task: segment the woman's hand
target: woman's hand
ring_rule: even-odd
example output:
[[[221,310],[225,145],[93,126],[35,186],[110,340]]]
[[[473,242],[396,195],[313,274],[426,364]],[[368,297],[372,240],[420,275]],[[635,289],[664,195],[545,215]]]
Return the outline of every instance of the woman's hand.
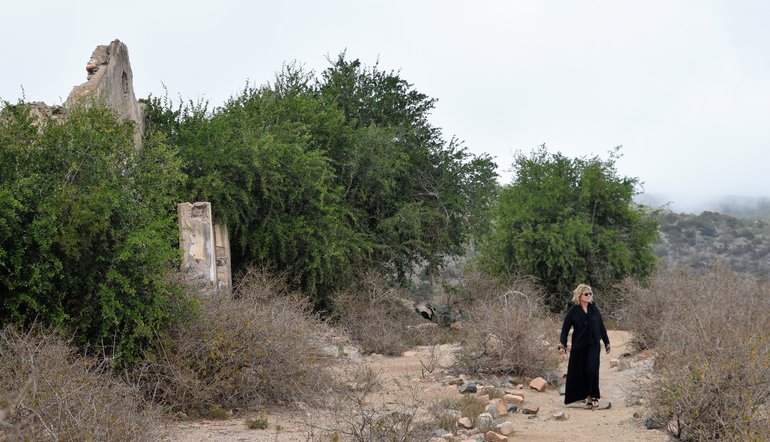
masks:
[[[610,344],[607,344],[605,345],[606,353],[609,353],[611,348]]]
[[[566,357],[567,353],[565,346],[559,345],[558,349],[560,354],[563,358]]]

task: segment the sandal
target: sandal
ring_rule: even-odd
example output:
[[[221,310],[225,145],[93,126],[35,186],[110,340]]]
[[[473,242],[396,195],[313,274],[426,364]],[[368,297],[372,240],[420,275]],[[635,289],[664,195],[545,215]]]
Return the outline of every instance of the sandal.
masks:
[[[600,404],[598,399],[594,398],[592,401],[592,408],[599,408]]]
[[[587,399],[585,404],[585,408],[590,410],[590,409],[594,408],[593,404],[591,400]]]

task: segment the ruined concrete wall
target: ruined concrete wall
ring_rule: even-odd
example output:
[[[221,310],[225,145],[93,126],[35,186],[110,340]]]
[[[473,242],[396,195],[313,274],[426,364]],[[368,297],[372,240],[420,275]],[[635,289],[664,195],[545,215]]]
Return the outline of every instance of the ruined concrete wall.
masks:
[[[230,247],[228,230],[226,225],[214,224],[215,252],[217,288],[228,292],[232,286],[232,282],[230,258]]]
[[[137,150],[141,150],[142,137],[145,131],[145,106],[137,101],[133,87],[133,75],[130,63],[127,46],[123,43],[116,39],[108,45],[97,46],[86,65],[87,77],[87,82],[74,87],[64,104],[64,108],[71,108],[84,100],[93,99],[102,102],[124,119],[128,119],[134,122],[136,126],[134,141]]]
[[[231,290],[230,248],[228,232],[226,226],[214,225],[212,219],[211,204],[207,202],[198,202],[194,203],[181,203],[177,205],[179,229],[180,233],[180,247],[183,252],[183,268],[194,281],[203,286],[210,286],[227,293]]]

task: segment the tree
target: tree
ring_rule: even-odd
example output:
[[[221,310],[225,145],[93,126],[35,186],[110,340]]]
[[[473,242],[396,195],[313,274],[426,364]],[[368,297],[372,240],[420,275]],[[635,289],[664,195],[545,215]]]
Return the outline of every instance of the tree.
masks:
[[[443,140],[441,129],[430,125],[429,116],[437,101],[418,91],[397,73],[384,71],[377,66],[367,68],[358,60],[348,60],[343,52],[322,74],[320,92],[324,99],[332,101],[344,113],[347,124],[353,128],[353,142],[330,154],[346,189],[345,197],[355,212],[358,221],[374,239],[376,245],[373,260],[386,265],[400,280],[409,274],[415,265],[427,265],[429,273],[441,267],[446,256],[460,255],[473,234],[483,231],[488,219],[485,215],[497,191],[495,165],[487,155],[473,156],[457,139]]]
[[[471,234],[483,224],[482,212],[488,208],[496,189],[494,163],[486,156],[475,157],[467,152],[457,140],[443,141],[440,130],[429,125],[427,116],[435,101],[418,92],[397,75],[345,60],[343,55],[317,79],[294,64],[287,65],[271,85],[249,86],[222,107],[209,111],[205,104],[192,104],[175,109],[166,101],[151,97],[148,103],[152,131],[163,133],[178,147],[184,160],[183,171],[191,178],[184,192],[188,199],[212,201],[214,216],[230,227],[234,272],[251,264],[266,264],[286,274],[293,285],[314,297],[318,306],[324,307],[326,295],[347,285],[355,276],[376,267],[403,281],[417,263],[437,269],[446,255],[461,253]]]
[[[493,219],[493,232],[488,239],[483,255],[484,261],[494,273],[520,272],[537,277],[547,290],[551,308],[560,309],[565,298],[578,283],[585,282],[600,288],[607,288],[627,276],[643,278],[651,274],[655,263],[655,254],[651,246],[657,239],[657,223],[643,214],[633,203],[633,197],[636,193],[637,179],[618,176],[614,166],[619,154],[619,147],[615,149],[605,161],[597,157],[570,159],[559,153],[549,154],[544,144],[528,157],[518,153],[514,161],[515,178],[511,184],[502,188]]]
[[[139,349],[164,331],[170,320],[174,286],[168,282],[167,273],[178,260],[178,233],[174,220],[175,191],[184,179],[173,150],[158,139],[147,139],[143,156],[137,155],[133,143],[133,125],[119,122],[106,108],[95,106],[76,109],[59,123],[48,119],[34,125],[29,107],[23,104],[12,106],[6,103],[0,112],[0,292],[0,323],[14,322],[29,325],[32,321],[74,330],[77,344],[112,344],[120,362],[128,362],[139,355]]]

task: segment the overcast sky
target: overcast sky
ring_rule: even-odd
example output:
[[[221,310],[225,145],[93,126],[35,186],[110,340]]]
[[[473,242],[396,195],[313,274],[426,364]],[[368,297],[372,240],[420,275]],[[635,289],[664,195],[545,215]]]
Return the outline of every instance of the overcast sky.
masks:
[[[542,143],[571,157],[600,155],[603,159],[614,146],[622,145],[619,173],[641,179],[645,192],[684,195],[689,198],[717,195],[770,196],[770,2],[764,0],[684,1],[546,1],[354,0],[260,1],[136,0],[132,2],[30,0],[5,2],[0,10],[0,98],[14,102],[24,94],[26,100],[61,105],[73,87],[86,81],[85,65],[95,47],[119,39],[128,46],[137,98],[163,94],[164,83],[172,98],[203,99],[218,107],[250,81],[260,85],[272,80],[285,62],[297,61],[318,74],[342,51],[370,66],[378,61],[383,69],[396,70],[418,90],[439,100],[431,119],[448,136],[458,136],[473,153],[487,153],[496,158],[504,184],[511,181],[510,167],[515,151],[527,153]]]

